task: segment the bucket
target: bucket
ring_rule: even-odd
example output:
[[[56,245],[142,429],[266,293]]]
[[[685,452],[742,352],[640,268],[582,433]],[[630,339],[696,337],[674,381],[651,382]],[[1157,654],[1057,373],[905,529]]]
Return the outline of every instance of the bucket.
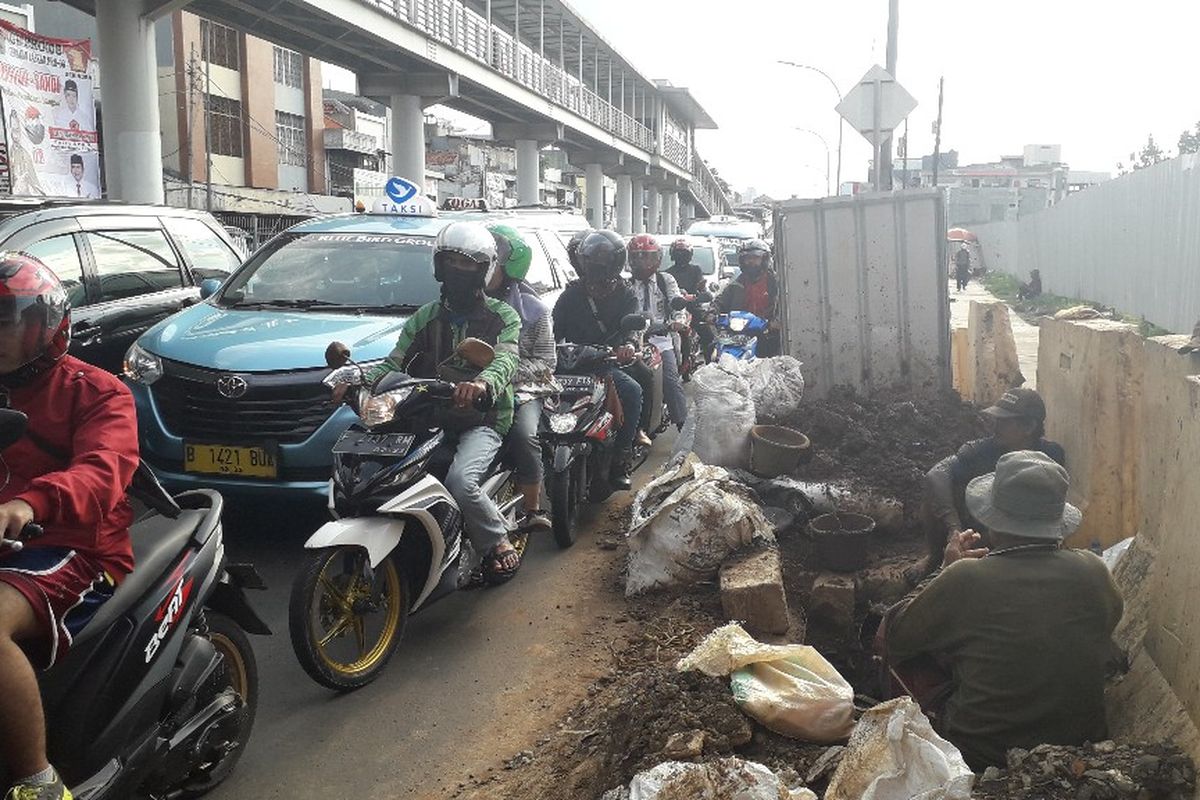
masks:
[[[875,527],[875,520],[868,516],[854,513],[823,514],[810,520],[808,529],[815,542],[816,555],[819,563],[825,568],[833,571],[850,572],[858,570],[866,566],[868,537]]]
[[[751,471],[761,477],[771,478],[791,472],[800,464],[808,461],[811,456],[810,442],[807,436],[788,427],[765,425],[755,425],[751,430]]]

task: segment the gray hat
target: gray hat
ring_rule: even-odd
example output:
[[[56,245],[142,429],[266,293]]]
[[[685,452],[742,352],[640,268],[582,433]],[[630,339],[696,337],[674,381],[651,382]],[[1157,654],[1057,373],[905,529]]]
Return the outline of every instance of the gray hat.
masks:
[[[1077,529],[1082,519],[1080,510],[1065,501],[1070,480],[1066,469],[1044,454],[1036,451],[1015,451],[1004,455],[997,461],[996,472],[973,479],[966,488],[966,503],[971,515],[991,530],[1028,538],[1059,541]]]

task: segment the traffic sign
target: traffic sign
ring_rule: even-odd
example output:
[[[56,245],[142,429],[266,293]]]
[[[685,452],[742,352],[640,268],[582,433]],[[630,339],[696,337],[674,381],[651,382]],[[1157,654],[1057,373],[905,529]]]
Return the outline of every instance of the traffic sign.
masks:
[[[855,87],[847,94],[835,110],[870,142],[877,147],[887,140],[891,133],[917,106],[917,101],[883,67],[876,65],[863,76]]]

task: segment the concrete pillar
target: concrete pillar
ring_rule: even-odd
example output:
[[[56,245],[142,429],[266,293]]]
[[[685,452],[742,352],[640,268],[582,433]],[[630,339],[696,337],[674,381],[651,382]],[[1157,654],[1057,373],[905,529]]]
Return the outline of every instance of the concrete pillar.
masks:
[[[632,188],[631,192],[632,196],[632,232],[636,234],[646,232],[645,211],[644,207],[645,201],[645,192],[644,179],[640,177],[634,177],[631,181]]]
[[[616,222],[617,232],[623,235],[629,235],[633,233],[633,203],[632,180],[630,175],[618,175],[616,179]]]
[[[98,0],[96,5],[97,41],[100,51],[108,55],[104,65],[104,158],[109,198],[134,203],[162,204],[164,200],[161,131],[156,65],[154,25],[141,17],[142,4],[119,0]]]
[[[663,196],[662,192],[656,188],[651,187],[649,191],[649,200],[647,228],[647,232],[654,234],[658,234],[663,232],[660,222]]]
[[[393,173],[414,182],[424,190],[425,180],[425,147],[424,114],[421,97],[413,95],[391,95]]]
[[[667,232],[671,234],[678,234],[680,225],[680,198],[677,191],[671,190],[668,196],[669,222],[669,227]]]
[[[540,191],[540,152],[539,143],[535,140],[523,139],[516,139],[516,164],[518,204],[523,205],[536,205],[541,202]]]
[[[693,202],[689,200],[681,205],[681,209],[680,213],[681,217],[680,221],[683,227],[687,228],[695,218],[695,206]]]
[[[586,201],[587,217],[591,226],[596,229],[604,228],[604,203],[603,199],[604,177],[602,165],[593,163],[585,165],[586,195]]]

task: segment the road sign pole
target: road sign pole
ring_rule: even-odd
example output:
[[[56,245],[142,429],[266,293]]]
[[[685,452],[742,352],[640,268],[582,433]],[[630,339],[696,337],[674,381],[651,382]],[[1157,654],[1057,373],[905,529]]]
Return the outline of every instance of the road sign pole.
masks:
[[[882,134],[881,127],[882,81],[877,78],[873,83],[874,105],[873,116],[874,120],[873,132],[875,186],[876,191],[882,191],[883,186],[881,157],[882,151],[881,140]]]

